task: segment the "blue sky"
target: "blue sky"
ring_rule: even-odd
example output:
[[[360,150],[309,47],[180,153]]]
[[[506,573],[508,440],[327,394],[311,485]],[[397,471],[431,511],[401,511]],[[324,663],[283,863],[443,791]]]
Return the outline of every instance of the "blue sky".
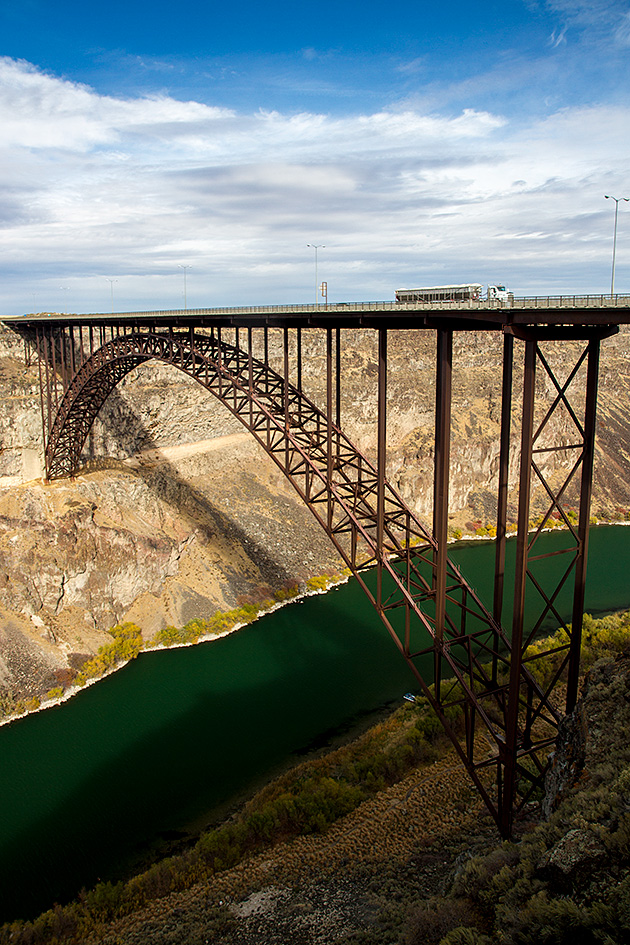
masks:
[[[0,0],[0,313],[49,310],[94,311],[109,309],[112,289],[117,310],[183,305],[183,266],[187,266],[188,306],[310,301],[314,296],[313,244],[319,244],[319,277],[328,281],[330,300],[391,299],[398,285],[504,281],[517,293],[609,291],[614,207],[603,195],[630,196],[630,3],[626,0],[486,0],[479,3],[359,2],[196,4],[113,0],[106,7],[66,0]],[[630,204],[620,204],[615,288],[630,291]]]

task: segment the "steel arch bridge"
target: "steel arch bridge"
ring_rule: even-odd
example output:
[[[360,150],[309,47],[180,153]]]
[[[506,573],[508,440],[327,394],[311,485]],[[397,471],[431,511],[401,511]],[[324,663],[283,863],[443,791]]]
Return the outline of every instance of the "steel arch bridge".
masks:
[[[552,694],[562,673],[568,674],[566,711],[573,709],[577,697],[593,459],[600,341],[630,319],[627,304],[585,313],[581,305],[560,313],[533,305],[520,317],[502,311],[428,310],[398,305],[399,318],[370,309],[312,310],[214,310],[98,316],[37,316],[6,320],[38,353],[47,479],[76,475],[87,435],[107,397],[130,371],[153,358],[171,365],[198,381],[245,426],[291,482],[366,593],[454,745],[503,836],[510,836],[515,815],[541,784],[562,712]],[[502,410],[494,598],[491,612],[447,556],[447,537],[453,331],[464,330],[503,330]],[[387,375],[387,332],[398,327],[433,330],[437,336],[433,524],[428,530],[386,479]],[[340,412],[340,347],[344,327],[368,327],[378,333],[377,398],[377,460],[372,464],[343,434]],[[516,571],[510,633],[502,623],[505,577],[505,547],[515,339],[523,342],[524,354]],[[547,587],[534,567],[537,538],[552,514],[566,524],[565,571],[554,587]],[[325,329],[326,403],[320,407],[304,393],[302,382],[302,328]],[[535,663],[543,654],[527,651],[545,618],[552,615],[567,632],[568,643],[554,647],[559,666],[552,680],[541,684]],[[561,381],[543,353],[546,340],[580,341],[580,350]],[[554,489],[545,477],[539,455],[560,451],[570,458],[564,483]],[[541,483],[550,504],[536,532],[528,532],[532,481]],[[554,442],[552,420],[559,409],[571,418],[574,435],[570,444]],[[537,369],[556,392],[535,424]],[[559,590],[573,583],[573,621],[568,625],[556,611]],[[269,356],[269,329],[282,331],[282,371],[273,370]],[[566,492],[570,485],[580,491],[578,524],[566,513]],[[539,616],[525,623],[526,588],[538,597]],[[462,739],[451,723],[454,707],[463,712],[465,735]],[[364,574],[369,566],[377,572],[375,586]]]

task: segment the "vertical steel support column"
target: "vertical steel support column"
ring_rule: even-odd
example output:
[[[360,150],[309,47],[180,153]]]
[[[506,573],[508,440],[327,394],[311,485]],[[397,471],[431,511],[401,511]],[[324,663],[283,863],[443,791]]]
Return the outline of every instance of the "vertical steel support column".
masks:
[[[56,343],[54,329],[52,329],[50,334],[52,362],[52,383],[54,398],[55,412],[58,408],[58,404],[57,373],[57,366]]]
[[[70,361],[71,380],[74,376],[76,372],[75,357],[74,332],[73,326],[71,324],[68,329],[69,339]],[[69,381],[67,380],[65,385],[67,390]]]
[[[296,354],[297,364],[297,380],[296,385],[299,392],[302,393],[302,330],[299,326],[296,330],[296,342],[297,350]]]
[[[437,545],[435,557],[434,587],[435,593],[435,630],[437,646],[435,652],[435,687],[436,699],[440,700],[441,666],[441,651],[443,640],[446,609],[446,592],[449,476],[452,380],[452,330],[439,328],[437,334],[435,435],[433,513],[433,532]]]
[[[40,391],[40,402],[42,426],[42,444],[44,455],[44,466],[46,481],[48,478],[48,474],[46,450],[48,438],[47,433],[47,423],[45,410],[44,393],[44,388],[42,368],[44,337],[44,331],[38,326],[36,326],[36,340],[38,360],[39,381]]]
[[[503,765],[504,764],[500,817],[500,828],[502,835],[507,838],[511,835],[516,772],[516,761],[524,621],[528,558],[530,493],[533,446],[533,432],[537,341],[527,339],[525,350],[519,491],[519,502],[515,575],[515,583],[510,660],[510,674]]]
[[[44,444],[45,452],[45,459],[46,479],[49,479],[48,445],[50,440],[52,422],[53,406],[53,396],[51,375],[52,369],[50,362],[52,356],[51,351],[54,350],[54,340],[53,333],[54,329],[50,329],[42,328],[42,338],[44,357],[44,371],[46,390],[46,432]]]
[[[340,329],[336,327],[335,331],[336,335],[335,340],[335,358],[336,362],[335,379],[335,424],[338,431],[341,429],[341,357],[340,334]],[[338,432],[336,434],[336,450],[337,462],[339,461],[340,441],[340,436]]]
[[[289,430],[289,385],[290,381],[289,374],[289,339],[288,328],[283,328],[283,373],[284,377],[283,392],[283,406],[285,425],[285,432]]]
[[[253,429],[253,349],[252,327],[248,327],[247,331],[248,343],[248,383],[250,399],[249,410],[249,417],[250,429]]]
[[[327,517],[328,527],[332,528],[332,498],[331,491],[333,475],[333,449],[332,410],[332,382],[333,368],[332,343],[332,329],[327,327],[326,332],[326,419],[327,423],[326,444],[327,470],[328,502],[328,513]]]
[[[188,332],[190,349],[191,365],[191,371],[193,376],[196,376],[196,363],[195,340],[194,329],[192,325],[191,325]],[[182,345],[182,352],[183,350],[183,343]]]
[[[222,370],[222,334],[221,327],[217,325],[217,355],[218,377],[218,385],[219,395],[222,396],[223,385]]]
[[[302,394],[302,330],[299,326],[296,330],[296,344],[297,374],[297,388],[300,394]],[[302,400],[300,396],[298,403],[298,421],[301,425],[302,419]]]
[[[61,378],[61,385],[63,393],[65,393],[67,386],[67,377],[68,373],[66,361],[66,329],[62,328],[59,336],[60,342],[59,347]]]
[[[588,550],[589,527],[594,457],[600,342],[599,338],[592,338],[588,345],[588,357],[584,433],[582,460],[578,538],[579,545],[575,568],[575,577],[568,673],[566,708],[567,713],[572,711],[577,700],[578,690],[581,643]]]
[[[378,336],[378,396],[377,419],[377,546],[376,550],[377,580],[376,607],[379,613],[382,613],[384,548],[385,480],[386,470],[386,461],[387,401],[387,329],[380,328]]]
[[[44,355],[44,363],[46,386],[46,400],[47,426],[46,447],[50,437],[52,418],[52,383],[50,378],[51,370],[50,360],[51,354],[51,348],[54,347],[54,340],[51,339],[52,329],[49,330],[43,329]]]
[[[507,513],[507,505],[509,486],[509,464],[511,421],[513,375],[513,335],[505,332],[503,350],[503,372],[499,471],[497,513],[495,569],[493,615],[497,623],[501,624],[504,592]],[[493,681],[496,681],[496,664],[493,668]]]
[[[289,430],[290,428],[289,411],[289,384],[290,380],[289,375],[290,370],[289,365],[289,332],[287,328],[283,328],[283,373],[284,377],[283,392],[284,425],[285,433],[285,467],[288,473],[290,465]]]

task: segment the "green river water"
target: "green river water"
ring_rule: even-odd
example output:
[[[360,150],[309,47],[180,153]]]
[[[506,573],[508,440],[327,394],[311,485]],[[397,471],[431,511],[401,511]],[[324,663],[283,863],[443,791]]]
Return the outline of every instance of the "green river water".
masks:
[[[62,902],[101,879],[119,879],[157,844],[215,821],[254,788],[314,750],[357,732],[413,687],[413,678],[355,580],[328,592],[285,607],[224,638],[186,648],[145,653],[126,667],[61,705],[0,728],[0,920],[33,915],[57,901]],[[630,587],[627,576],[630,553],[630,529],[618,525],[592,528],[586,608],[592,615],[630,607]],[[456,562],[487,604],[492,601],[493,542],[462,542],[450,549]],[[561,532],[544,536],[548,551],[564,542]],[[558,606],[563,615],[570,616],[571,602],[568,593]],[[541,567],[562,569],[561,559],[550,558]],[[509,569],[515,543],[508,542],[508,584],[511,588]]]

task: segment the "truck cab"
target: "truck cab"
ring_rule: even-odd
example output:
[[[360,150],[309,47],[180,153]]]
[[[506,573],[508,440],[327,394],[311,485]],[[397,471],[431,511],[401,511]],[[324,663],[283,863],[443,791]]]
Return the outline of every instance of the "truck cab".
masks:
[[[509,305],[514,301],[514,294],[503,285],[488,285],[487,290],[487,300],[495,300]]]

